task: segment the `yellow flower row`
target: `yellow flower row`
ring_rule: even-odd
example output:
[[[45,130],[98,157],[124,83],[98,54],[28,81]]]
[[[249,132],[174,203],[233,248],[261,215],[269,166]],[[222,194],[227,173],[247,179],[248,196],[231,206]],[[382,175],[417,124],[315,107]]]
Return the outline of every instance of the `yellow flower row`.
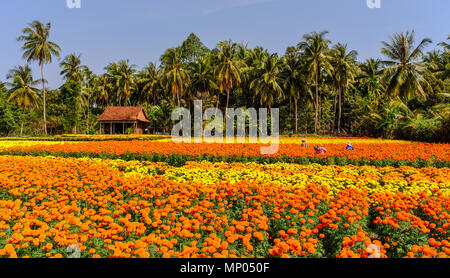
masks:
[[[18,141],[12,140],[10,141],[0,141],[0,151],[8,148],[15,147],[27,147],[37,145],[53,145],[57,144],[74,143],[76,144],[78,142],[70,142],[50,141],[38,141],[28,140]]]
[[[331,195],[336,195],[339,191],[349,188],[365,188],[371,193],[379,193],[383,192],[396,193],[400,192],[409,195],[418,194],[425,191],[429,194],[434,190],[440,189],[446,196],[450,196],[450,172],[448,168],[424,168],[420,169],[409,167],[403,167],[397,168],[391,167],[377,168],[373,166],[339,166],[333,165],[327,166],[315,165],[303,165],[287,163],[280,163],[264,165],[253,163],[234,163],[188,162],[184,167],[173,167],[163,163],[156,163],[135,161],[88,159],[99,163],[108,165],[116,169],[123,171],[126,176],[138,177],[162,175],[168,179],[181,183],[186,182],[192,182],[210,185],[223,181],[233,184],[243,181],[250,181],[255,180],[262,183],[271,183],[288,186],[303,188],[312,183],[328,185]]]

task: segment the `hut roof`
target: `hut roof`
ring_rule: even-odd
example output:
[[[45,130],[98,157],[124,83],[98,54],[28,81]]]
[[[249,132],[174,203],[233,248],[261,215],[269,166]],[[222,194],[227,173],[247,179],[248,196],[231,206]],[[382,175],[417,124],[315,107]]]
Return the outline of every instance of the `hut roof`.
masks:
[[[131,121],[150,122],[147,117],[145,111],[142,107],[137,107],[125,106],[127,107],[120,106],[115,107],[107,107],[103,114],[100,117],[98,121],[103,122],[120,122]]]

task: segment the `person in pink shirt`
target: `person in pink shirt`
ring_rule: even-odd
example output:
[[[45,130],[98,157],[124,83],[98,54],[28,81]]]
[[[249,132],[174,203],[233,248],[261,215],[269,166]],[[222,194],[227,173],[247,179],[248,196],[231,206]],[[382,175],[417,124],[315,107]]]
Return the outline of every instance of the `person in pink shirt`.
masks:
[[[324,154],[328,151],[323,147],[315,146],[314,148],[316,152],[316,154]]]

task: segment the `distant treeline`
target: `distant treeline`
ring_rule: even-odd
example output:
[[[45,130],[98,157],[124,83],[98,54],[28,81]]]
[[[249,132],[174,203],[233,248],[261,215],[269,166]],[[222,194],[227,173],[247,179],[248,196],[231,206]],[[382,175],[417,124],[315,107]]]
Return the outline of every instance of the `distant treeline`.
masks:
[[[169,49],[162,54],[159,64],[150,63],[140,70],[126,60],[110,63],[102,74],[95,74],[81,62],[81,55],[71,53],[60,62],[61,76],[66,82],[61,88],[47,91],[44,65],[60,55],[61,48],[49,39],[51,25],[33,21],[18,39],[23,42],[24,60],[41,64],[42,73],[39,79],[35,79],[28,65],[16,67],[9,72],[3,86],[0,82],[0,134],[5,135],[31,135],[72,133],[93,134],[98,131],[97,119],[106,106],[141,106],[145,108],[151,121],[150,132],[168,133],[173,124],[170,118],[172,110],[179,105],[193,110],[193,100],[200,99],[204,101],[204,109],[214,107],[224,109],[231,107],[280,108],[280,130],[284,135],[305,134],[326,134],[396,138],[437,142],[448,142],[450,137],[450,84],[449,80],[450,62],[449,45],[445,42],[438,43],[435,49],[424,54],[424,48],[433,42],[427,38],[417,41],[413,32],[392,34],[389,40],[379,45],[384,60],[370,59],[360,63],[357,59],[357,51],[349,49],[345,43],[333,43],[327,39],[327,32],[314,32],[304,35],[297,45],[288,47],[283,55],[270,53],[262,47],[250,49],[245,45],[223,40],[213,49],[209,49],[192,33],[180,46]]]

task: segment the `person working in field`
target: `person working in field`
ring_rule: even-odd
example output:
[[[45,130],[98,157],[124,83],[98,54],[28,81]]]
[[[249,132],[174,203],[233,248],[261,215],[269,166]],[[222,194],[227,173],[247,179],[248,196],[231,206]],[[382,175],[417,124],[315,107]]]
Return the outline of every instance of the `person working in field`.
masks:
[[[301,147],[304,148],[308,148],[308,144],[305,139],[302,139],[302,142]]]
[[[352,143],[348,142],[346,148],[348,150],[352,150],[353,152],[354,148],[351,144]]]
[[[314,148],[316,152],[316,154],[324,154],[328,151],[323,147],[315,146]]]

